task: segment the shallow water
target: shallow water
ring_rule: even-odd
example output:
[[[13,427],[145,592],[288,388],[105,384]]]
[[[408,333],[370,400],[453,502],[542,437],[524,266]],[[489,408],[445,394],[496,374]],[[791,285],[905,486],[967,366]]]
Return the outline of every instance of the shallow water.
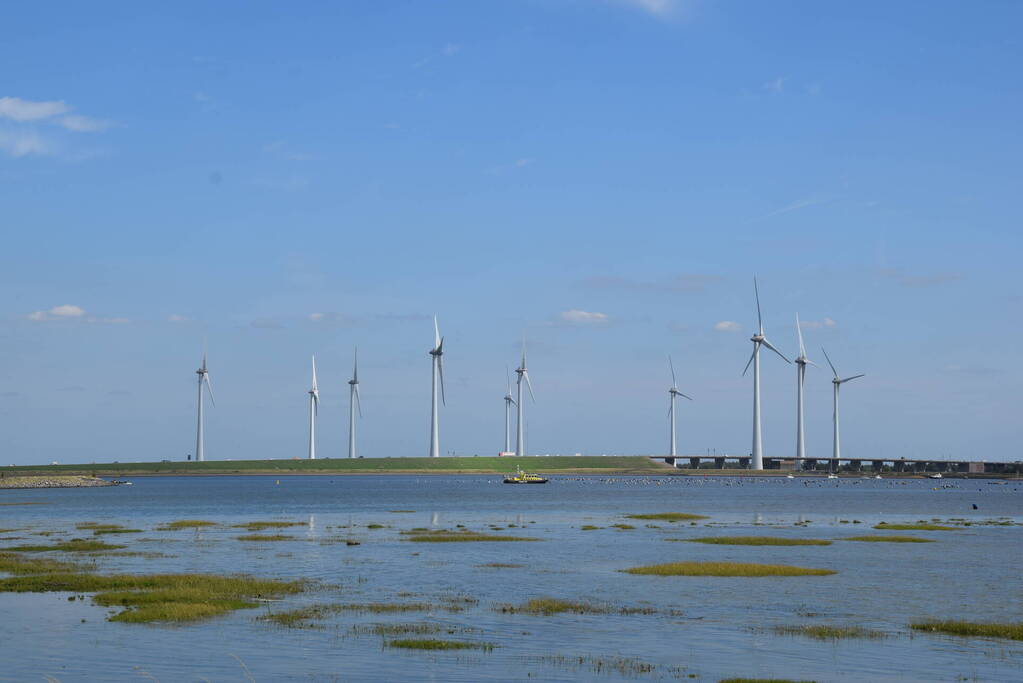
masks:
[[[328,617],[315,629],[287,629],[254,619],[266,609],[243,610],[202,623],[170,626],[109,623],[108,610],[61,594],[0,594],[0,680],[117,680],[143,678],[165,681],[332,680],[716,680],[726,676],[779,677],[825,681],[1023,680],[1023,642],[912,633],[906,625],[917,617],[1019,622],[1023,617],[1019,567],[1023,552],[1023,526],[981,525],[1003,517],[1023,523],[1023,481],[1000,486],[983,481],[740,479],[672,477],[554,477],[547,486],[504,486],[496,476],[137,477],[131,487],[0,492],[0,503],[39,501],[42,505],[0,506],[0,528],[19,529],[0,534],[0,547],[90,535],[73,527],[84,521],[121,523],[144,533],[103,535],[100,539],[164,557],[93,555],[100,571],[250,573],[261,577],[310,578],[329,584],[265,608],[279,611],[311,603],[431,601],[438,608],[428,613],[380,614],[346,612]],[[761,535],[832,539],[875,533],[871,524],[954,518],[975,522],[958,530],[897,532],[936,540],[927,544],[835,542],[832,546],[753,547],[664,542],[707,535]],[[779,563],[838,570],[834,576],[747,578],[632,576],[618,569],[683,559]],[[423,652],[386,648],[380,636],[352,631],[358,625],[422,622],[445,623],[455,634],[433,636],[494,643],[493,651]],[[658,609],[658,614],[534,616],[502,613],[494,607],[539,596]],[[490,525],[524,527],[493,532],[541,538],[533,543],[412,543],[398,532],[415,527],[455,528],[456,524],[488,532]],[[773,633],[775,625],[858,625],[887,632],[885,639],[822,641]],[[247,532],[229,525],[258,520],[302,521],[303,526],[280,530],[295,540],[257,543],[235,540]],[[685,511],[709,516],[695,524],[625,520],[626,513]],[[218,527],[158,532],[157,525],[178,519],[207,519]],[[523,568],[483,568],[487,563],[522,563]],[[34,537],[38,531],[66,531],[68,536]],[[443,609],[452,600],[461,600],[462,611]],[[633,523],[635,530],[617,530],[610,524]]]

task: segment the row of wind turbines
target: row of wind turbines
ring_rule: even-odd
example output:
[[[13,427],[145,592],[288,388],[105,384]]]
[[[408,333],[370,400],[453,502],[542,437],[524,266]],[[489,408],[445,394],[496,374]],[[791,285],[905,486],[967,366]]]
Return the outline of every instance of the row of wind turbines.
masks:
[[[757,330],[750,339],[754,346],[742,376],[753,366],[753,410],[752,469],[763,470],[763,454],[761,429],[760,350],[765,346],[788,363],[795,363],[797,371],[797,415],[796,458],[805,459],[804,413],[804,388],[807,365],[819,366],[807,357],[798,312],[795,319],[800,353],[792,362],[765,337],[757,281],[754,277],[754,285],[758,322]],[[516,368],[516,395],[512,396],[510,374],[506,372],[508,382],[505,397],[505,426],[504,453],[511,453],[511,413],[514,405],[516,414],[515,456],[525,455],[523,383],[535,404],[535,398],[527,368],[525,344],[523,340],[520,365]],[[434,316],[435,335],[433,347],[428,351],[432,365],[431,400],[430,457],[440,457],[440,406],[446,404],[443,374],[444,339],[440,334],[438,320]],[[212,406],[215,403],[204,350],[201,367],[196,372],[198,379],[196,461],[204,461],[204,387]],[[356,349],[352,376],[350,380],[348,458],[356,458],[356,417],[362,417],[358,375],[358,357]],[[860,374],[841,378],[823,347],[822,351],[833,373],[833,457],[836,461],[840,456],[839,397],[841,385],[866,375]],[[317,380],[315,355],[312,359],[312,384],[309,392],[309,424],[308,459],[316,459],[316,420],[318,416],[319,392]],[[678,398],[693,399],[679,390],[672,359],[668,357],[672,383],[669,389],[670,457],[676,457],[676,402]]]

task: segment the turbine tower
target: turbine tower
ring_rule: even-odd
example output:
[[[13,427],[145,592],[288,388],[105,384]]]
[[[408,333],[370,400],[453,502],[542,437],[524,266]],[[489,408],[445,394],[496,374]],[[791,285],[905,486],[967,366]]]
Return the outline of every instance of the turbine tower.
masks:
[[[352,379],[348,382],[350,386],[350,403],[349,426],[348,458],[353,459],[356,457],[356,441],[355,433],[356,423],[356,406],[361,419],[361,402],[359,394],[359,384],[357,370],[357,347],[355,353],[355,360]]]
[[[211,405],[215,408],[215,403],[211,385],[207,368],[207,355],[205,349],[202,358],[202,366],[195,372],[198,376],[197,424],[196,449],[196,461],[204,461],[204,415],[203,386],[205,385],[210,397]]]
[[[834,466],[837,470],[840,455],[839,414],[839,398],[840,386],[844,383],[865,376],[864,374],[860,374],[841,379],[830,359],[822,347],[822,351],[827,361],[833,372],[834,376],[832,381],[833,385],[833,461]]]
[[[763,470],[763,460],[761,430],[760,401],[760,362],[759,355],[761,346],[765,346],[773,351],[787,362],[791,362],[783,355],[765,338],[760,305],[757,281],[754,276],[754,283],[758,317],[758,330],[750,339],[754,345],[752,354],[743,373],[744,377],[752,362],[754,373],[753,433],[752,446],[752,470]]]
[[[522,384],[524,379],[530,395],[535,404],[535,401],[526,365],[526,359],[525,342],[523,339],[522,352],[522,356],[520,365],[516,370],[517,376],[517,397],[516,401],[517,409],[517,425],[516,448],[516,456],[523,456],[525,453]]]
[[[312,386],[308,393],[310,397],[309,414],[309,436],[308,459],[316,459],[315,448],[316,444],[315,433],[315,423],[318,412],[319,393],[317,383],[315,357],[313,354],[312,359]]]
[[[439,385],[440,398],[442,403],[446,404],[444,393],[442,357],[443,353],[443,339],[440,334],[436,315],[434,316],[435,330],[435,345],[429,352],[432,358],[432,391],[431,426],[430,457],[439,457],[440,453],[439,440],[439,420],[438,387]]]
[[[689,400],[693,400],[678,390],[675,374],[671,357],[668,357],[672,380],[672,384],[669,390],[669,395],[670,405],[669,409],[670,425],[670,456],[676,457],[676,415],[675,406],[676,398],[680,396]]]
[[[797,367],[797,422],[796,457],[799,463],[798,467],[802,469],[805,456],[804,413],[804,386],[806,369],[806,365],[817,365],[807,358],[802,335],[798,312],[796,318],[796,326],[799,343],[799,356],[793,360]]]
[[[503,452],[507,453],[511,451],[511,434],[510,430],[511,418],[511,406],[518,404],[511,394],[510,381],[510,375],[506,365],[506,370],[507,390],[504,398],[505,406],[505,433],[504,448]]]

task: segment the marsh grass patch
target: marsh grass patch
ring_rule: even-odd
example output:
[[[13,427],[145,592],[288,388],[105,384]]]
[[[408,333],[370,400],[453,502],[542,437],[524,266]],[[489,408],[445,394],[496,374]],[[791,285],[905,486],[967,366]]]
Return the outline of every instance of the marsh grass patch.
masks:
[[[707,519],[707,516],[695,514],[674,512],[665,512],[661,513],[651,513],[633,514],[627,515],[627,518],[641,520],[652,520],[674,522]]]
[[[498,605],[494,610],[509,614],[526,614],[536,616],[549,616],[566,613],[579,614],[616,614],[623,615],[656,614],[657,610],[651,607],[635,607],[617,606],[606,603],[594,603],[566,600],[550,597],[539,597],[528,600],[520,605],[512,605],[508,604]]]
[[[447,543],[454,542],[504,542],[527,541],[540,541],[538,538],[485,533],[471,531],[467,529],[451,531],[445,529],[433,530],[416,528],[408,531],[399,532],[408,537],[404,540],[416,542]]]
[[[477,568],[492,569],[510,569],[525,568],[527,565],[512,563],[490,563],[475,565]]]
[[[959,527],[929,523],[921,523],[891,524],[883,522],[871,527],[878,530],[889,530],[904,531],[915,530],[938,531],[946,531],[959,530]]]
[[[250,534],[236,537],[236,540],[248,542],[270,542],[296,540],[294,536],[283,534]]]
[[[859,542],[877,542],[900,543],[931,543],[935,540],[930,539],[901,535],[867,535],[865,536],[859,536],[847,537],[841,540]]]
[[[835,570],[801,567],[788,565],[723,562],[672,562],[624,569],[620,572],[638,575],[675,576],[758,577],[789,576],[820,576],[836,574]]]
[[[799,539],[780,537],[752,536],[719,536],[715,537],[706,537],[687,539],[665,539],[669,541],[681,541],[697,543],[721,545],[770,546],[827,546],[832,544],[831,540],[815,539]]]
[[[911,623],[910,628],[919,631],[944,634],[965,637],[982,637],[1008,639],[1023,641],[1023,622],[1009,623],[985,623],[956,620],[931,620]]]
[[[495,648],[494,644],[485,642],[433,639],[406,638],[402,639],[393,639],[385,641],[387,646],[393,648],[437,651],[456,650],[466,650],[471,649],[489,652]]]
[[[173,521],[157,527],[156,530],[163,531],[170,531],[187,529],[211,527],[217,524],[211,521],[203,520],[186,519]]]
[[[59,561],[47,558],[28,557],[16,553],[0,552],[0,571],[16,575],[51,574],[66,572],[78,572],[86,569],[81,564]]]
[[[299,526],[305,526],[306,522],[286,521],[255,521],[245,523],[232,525],[232,528],[241,528],[250,531],[262,531],[270,529],[281,529]]]
[[[122,545],[108,544],[101,541],[77,538],[74,538],[69,540],[48,545],[26,545],[14,546],[6,548],[3,550],[18,552],[91,552],[122,549],[127,546]]]
[[[797,625],[795,626],[779,626],[772,629],[775,633],[782,635],[802,636],[820,640],[857,639],[879,639],[887,637],[887,633],[856,626],[812,625]]]

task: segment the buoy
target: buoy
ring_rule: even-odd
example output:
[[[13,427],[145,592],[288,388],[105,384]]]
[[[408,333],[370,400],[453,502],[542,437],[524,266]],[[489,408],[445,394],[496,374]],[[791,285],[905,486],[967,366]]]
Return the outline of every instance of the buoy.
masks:
[[[279,485],[280,484],[280,480],[276,480],[276,485]]]

